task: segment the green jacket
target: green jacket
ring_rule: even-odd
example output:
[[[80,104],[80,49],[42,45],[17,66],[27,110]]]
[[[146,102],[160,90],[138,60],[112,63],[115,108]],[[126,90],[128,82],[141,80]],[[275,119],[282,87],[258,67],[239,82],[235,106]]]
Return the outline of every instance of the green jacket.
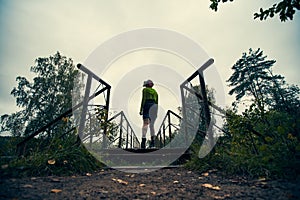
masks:
[[[157,105],[158,103],[158,95],[155,89],[154,89],[150,87],[145,87],[142,92],[142,99],[140,111],[141,113],[143,110],[143,108],[145,104],[146,100],[153,100]]]

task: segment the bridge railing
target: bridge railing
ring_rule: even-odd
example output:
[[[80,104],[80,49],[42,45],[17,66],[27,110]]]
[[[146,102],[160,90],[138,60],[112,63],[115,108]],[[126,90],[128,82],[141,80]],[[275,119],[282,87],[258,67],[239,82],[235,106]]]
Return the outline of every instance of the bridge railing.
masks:
[[[94,148],[95,146],[103,148],[105,148],[109,142],[108,140],[107,142],[107,138],[110,138],[111,130],[111,126],[107,123],[106,123],[104,119],[107,111],[104,106],[100,105],[88,105],[86,121],[85,122],[85,126],[83,132],[81,136],[81,140],[83,144],[90,148]]]
[[[204,141],[209,149],[213,148],[214,145],[218,137],[216,129],[219,131],[224,131],[216,124],[221,121],[225,113],[223,109],[219,107],[214,104],[214,97],[208,95],[209,89],[205,82],[204,76],[204,72],[208,67],[212,65],[214,61],[213,59],[210,59],[206,62],[196,71],[181,84],[180,87],[182,98],[182,109],[183,123],[185,124],[184,129],[185,134],[188,138],[190,129],[189,126],[194,126],[192,130],[196,130],[196,136],[199,136],[204,139]]]
[[[114,134],[115,138],[109,142],[109,147],[114,147],[126,149],[133,148],[138,148],[140,147],[140,143],[133,129],[123,111],[122,111],[110,118],[107,122],[111,124],[117,128],[114,130]]]
[[[77,67],[87,75],[83,100],[68,110],[56,117],[48,123],[28,136],[21,142],[17,146],[18,155],[24,155],[27,143],[34,138],[40,137],[44,135],[46,137],[49,130],[53,130],[61,128],[63,131],[61,137],[73,131],[77,132],[79,137],[83,143],[87,143],[91,146],[95,144],[101,145],[101,148],[120,148],[127,149],[140,147],[139,141],[123,111],[108,119],[109,103],[111,86],[104,81],[84,66],[79,64]],[[182,98],[182,117],[169,110],[166,115],[158,131],[155,144],[157,148],[162,148],[169,144],[170,142],[178,132],[184,133],[186,137],[181,139],[180,142],[185,143],[189,137],[188,133],[196,128],[204,137],[213,137],[210,124],[213,120],[211,116],[213,113],[212,108],[222,113],[223,110],[219,108],[209,101],[207,94],[206,87],[203,75],[203,71],[214,62],[210,59],[200,68],[183,82],[180,86]],[[99,105],[89,104],[89,102],[99,95],[103,96],[103,104]],[[96,80],[99,86],[92,95],[91,93],[92,85],[92,80]],[[198,115],[200,122],[192,123],[188,120]],[[196,79],[199,80],[198,90],[190,83]],[[197,98],[190,100],[188,99],[192,96]]]
[[[60,137],[62,137],[68,133],[74,131],[78,133],[78,138],[77,142],[80,143],[80,139],[85,137],[85,127],[88,117],[88,103],[96,97],[102,94],[104,99],[104,104],[103,102],[102,108],[104,111],[104,121],[107,121],[108,115],[110,94],[111,86],[88,69],[82,65],[78,63],[77,67],[83,72],[87,75],[87,80],[85,86],[85,90],[83,100],[71,108],[67,110],[50,121],[40,128],[36,130],[32,133],[26,137],[21,142],[17,144],[17,152],[19,156],[24,155],[26,151],[26,146],[28,142],[34,139],[42,138],[44,136],[47,140],[43,141],[47,141],[50,137],[48,136],[51,131],[54,135],[56,131],[57,132],[62,133]],[[92,84],[92,80],[96,80],[99,85],[93,94],[91,94]],[[102,134],[106,136],[106,125],[103,128]],[[105,139],[107,137],[103,137],[104,146],[106,142]],[[77,114],[77,118],[73,116]],[[59,131],[55,130],[59,129]]]
[[[165,147],[174,137],[178,132],[180,128],[181,119],[182,119],[179,115],[174,112],[170,110],[168,110],[164,118],[156,136],[155,145],[155,147],[160,148]]]
[[[181,97],[182,102],[181,109],[181,116],[169,110],[164,118],[156,136],[156,141],[155,146],[158,148],[166,147],[170,148],[183,147],[189,147],[195,138],[196,137],[207,138],[206,142],[210,143],[212,144],[207,144],[212,147],[215,140],[214,130],[217,128],[221,130],[216,123],[218,117],[225,114],[225,112],[213,103],[211,98],[208,94],[209,91],[205,82],[204,75],[204,71],[213,64],[214,60],[210,59],[206,62],[180,85]],[[174,117],[178,124],[174,123]],[[218,111],[221,114],[217,114]]]

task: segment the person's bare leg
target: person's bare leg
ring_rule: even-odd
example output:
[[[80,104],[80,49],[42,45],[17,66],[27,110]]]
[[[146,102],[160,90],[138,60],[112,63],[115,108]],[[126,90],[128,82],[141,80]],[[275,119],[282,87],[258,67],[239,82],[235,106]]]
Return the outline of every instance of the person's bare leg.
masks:
[[[150,120],[148,119],[144,119],[143,121],[142,134],[142,138],[146,138],[146,134],[148,129],[148,125],[150,124]]]
[[[155,120],[151,120],[150,122],[150,126],[149,124],[150,128],[151,140],[150,147],[154,147],[155,145],[155,131],[154,126]]]
[[[154,122],[155,121],[151,121],[149,126],[150,128],[150,133],[151,137],[155,136]]]
[[[146,137],[146,135],[149,123],[150,123],[150,120],[149,119],[145,119],[143,120],[142,135],[142,139],[141,148],[144,149],[145,149]]]

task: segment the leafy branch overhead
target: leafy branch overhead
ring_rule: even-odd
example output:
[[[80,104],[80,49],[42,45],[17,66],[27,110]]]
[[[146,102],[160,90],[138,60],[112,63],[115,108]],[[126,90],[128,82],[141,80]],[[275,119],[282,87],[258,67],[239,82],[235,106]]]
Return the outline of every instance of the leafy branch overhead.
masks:
[[[254,19],[266,20],[268,17],[272,18],[276,15],[279,15],[280,21],[284,22],[288,20],[293,20],[294,15],[296,11],[300,9],[300,0],[283,0],[266,9],[260,8],[259,12],[255,13],[254,14]],[[235,0],[210,0],[211,2],[210,8],[215,11],[217,11],[219,3],[225,3],[229,1],[232,2]]]

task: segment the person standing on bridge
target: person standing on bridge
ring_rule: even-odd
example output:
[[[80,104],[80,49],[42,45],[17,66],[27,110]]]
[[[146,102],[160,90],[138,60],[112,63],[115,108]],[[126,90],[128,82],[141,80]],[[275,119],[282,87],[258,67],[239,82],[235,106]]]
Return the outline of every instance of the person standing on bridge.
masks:
[[[141,148],[145,150],[146,144],[146,135],[148,128],[149,125],[150,127],[150,131],[151,137],[150,148],[154,147],[155,135],[154,124],[157,117],[158,105],[158,94],[155,89],[152,88],[154,84],[151,80],[144,81],[143,86],[144,87],[145,87],[142,92],[142,100],[141,104],[140,113],[143,117],[142,136]]]

